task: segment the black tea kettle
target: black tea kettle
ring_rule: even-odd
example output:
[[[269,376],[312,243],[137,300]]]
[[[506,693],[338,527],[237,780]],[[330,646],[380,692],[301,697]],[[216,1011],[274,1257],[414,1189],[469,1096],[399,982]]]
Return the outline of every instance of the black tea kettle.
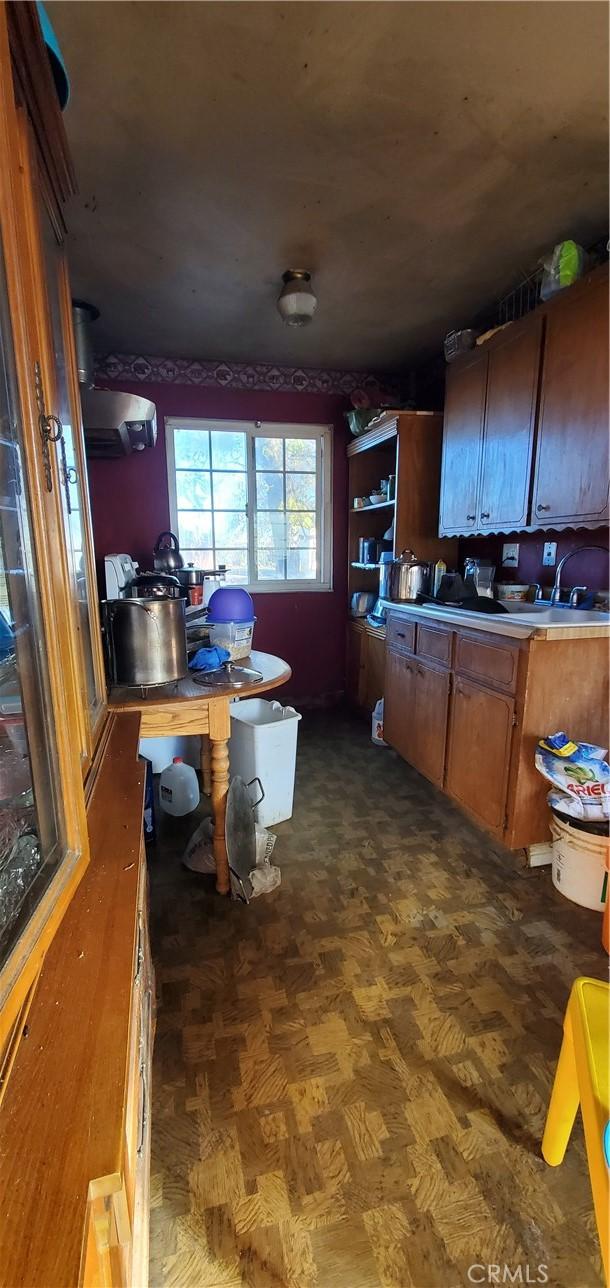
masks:
[[[180,553],[178,539],[170,530],[161,533],[157,539],[153,552],[155,570],[171,573],[183,568],[184,562]]]

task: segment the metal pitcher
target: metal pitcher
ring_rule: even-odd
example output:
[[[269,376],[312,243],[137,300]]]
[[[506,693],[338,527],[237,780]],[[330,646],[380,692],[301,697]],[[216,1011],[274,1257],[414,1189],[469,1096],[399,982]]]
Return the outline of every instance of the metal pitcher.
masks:
[[[152,599],[130,598],[103,601],[102,606],[109,674],[112,684],[143,687],[165,684],[182,678],[187,674],[188,666],[186,642],[185,601],[181,598]]]

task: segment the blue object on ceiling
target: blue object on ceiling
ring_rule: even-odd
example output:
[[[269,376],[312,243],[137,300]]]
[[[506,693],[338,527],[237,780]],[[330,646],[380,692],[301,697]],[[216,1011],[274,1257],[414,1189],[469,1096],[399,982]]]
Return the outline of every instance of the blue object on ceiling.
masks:
[[[43,37],[47,51],[61,110],[65,109],[70,97],[70,85],[68,75],[59,44],[52,25],[45,8],[41,0],[37,0],[37,10]]]

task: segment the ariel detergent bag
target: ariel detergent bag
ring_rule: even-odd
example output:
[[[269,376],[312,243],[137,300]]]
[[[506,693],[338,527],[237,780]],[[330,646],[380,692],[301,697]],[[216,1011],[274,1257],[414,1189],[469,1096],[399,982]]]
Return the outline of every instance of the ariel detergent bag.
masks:
[[[550,805],[562,814],[593,822],[607,820],[610,816],[610,768],[606,760],[607,750],[591,744],[571,741],[564,732],[560,732],[540,739],[535,754],[535,763],[538,770],[553,786],[547,798]]]

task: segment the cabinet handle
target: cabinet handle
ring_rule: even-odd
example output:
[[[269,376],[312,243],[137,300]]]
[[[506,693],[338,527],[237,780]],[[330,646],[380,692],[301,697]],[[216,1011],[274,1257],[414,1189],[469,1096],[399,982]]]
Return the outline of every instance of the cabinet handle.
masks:
[[[473,521],[477,518],[475,513],[470,513],[466,515],[467,522],[468,521]]]
[[[538,513],[548,512],[551,508],[550,505],[541,504],[537,504],[536,509]]]
[[[405,633],[403,632],[399,632],[397,631],[396,633],[398,638],[403,639],[405,639]]]
[[[488,520],[490,517],[490,512],[481,512],[481,520]]]
[[[426,676],[425,675],[424,669],[419,666],[415,669],[417,669],[417,674],[422,677]]]

